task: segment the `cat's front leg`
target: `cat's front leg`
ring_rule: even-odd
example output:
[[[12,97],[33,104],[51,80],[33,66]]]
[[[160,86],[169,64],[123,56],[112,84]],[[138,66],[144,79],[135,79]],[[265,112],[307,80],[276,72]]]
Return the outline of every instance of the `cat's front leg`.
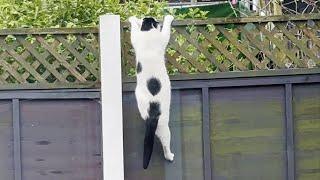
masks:
[[[131,32],[133,30],[137,30],[138,28],[138,23],[139,19],[135,16],[132,16],[128,18],[129,23],[130,21],[131,27]]]
[[[168,43],[170,38],[171,28],[171,24],[174,19],[175,18],[171,15],[166,15],[163,22],[162,32],[161,32],[163,36],[164,41],[163,41],[165,45],[165,47]]]
[[[137,33],[139,32],[139,28],[140,26],[141,20],[134,16],[132,16],[127,20],[130,22],[131,26],[131,42],[134,46],[137,40]]]

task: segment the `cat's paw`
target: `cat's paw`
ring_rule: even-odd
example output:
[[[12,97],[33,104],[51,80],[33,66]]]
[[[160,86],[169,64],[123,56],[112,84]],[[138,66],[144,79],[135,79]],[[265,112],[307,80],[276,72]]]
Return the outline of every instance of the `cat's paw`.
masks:
[[[129,17],[128,21],[132,24],[133,23],[137,23],[138,18],[136,16],[133,16]]]
[[[164,18],[164,21],[169,22],[171,23],[174,19],[174,16],[170,15],[166,15]]]
[[[166,153],[165,155],[165,159],[171,162],[175,161],[174,160],[174,154],[172,153]]]

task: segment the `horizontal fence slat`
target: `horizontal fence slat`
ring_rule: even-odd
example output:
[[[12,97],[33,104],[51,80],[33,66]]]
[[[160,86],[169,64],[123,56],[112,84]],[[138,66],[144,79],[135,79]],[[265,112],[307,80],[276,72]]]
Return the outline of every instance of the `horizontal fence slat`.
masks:
[[[33,34],[37,35],[44,34],[81,34],[94,33],[98,33],[99,31],[100,30],[96,27],[85,27],[81,28],[15,28],[9,29],[11,28],[5,29],[1,29],[0,31],[0,35],[18,35]]]
[[[77,83],[59,83],[53,82],[55,83],[49,83],[45,84],[39,83],[31,83],[13,84],[12,83],[6,84],[1,84],[0,91],[3,90],[18,90],[25,89],[23,90],[34,89],[79,89],[94,88],[98,88],[100,87],[100,83],[99,82],[95,82]]]
[[[300,75],[292,74],[294,75],[273,76],[249,77],[227,78],[218,78],[213,81],[209,78],[199,79],[186,79],[188,78],[177,80],[172,80],[171,84],[173,89],[192,89],[206,87],[210,88],[221,87],[227,87],[250,86],[256,86],[277,85],[287,83],[316,83],[320,82],[319,72],[314,74],[308,74]],[[136,86],[135,80],[131,82],[127,82],[123,84],[123,91],[134,91]]]
[[[61,92],[55,92],[57,91],[45,93],[46,92],[28,92],[22,91],[24,92],[17,91],[13,92],[11,91],[9,92],[1,92],[0,95],[0,99],[100,99],[100,92],[75,92],[77,91],[72,92],[72,94],[68,92],[67,93]]]

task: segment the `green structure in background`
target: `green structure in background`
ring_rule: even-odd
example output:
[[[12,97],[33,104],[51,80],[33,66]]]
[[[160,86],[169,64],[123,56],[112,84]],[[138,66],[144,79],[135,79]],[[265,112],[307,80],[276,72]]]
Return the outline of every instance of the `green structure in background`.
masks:
[[[221,17],[236,17],[235,13],[232,8],[231,8],[229,3],[223,3],[219,4],[207,5],[183,6],[178,6],[173,8],[177,9],[177,13],[187,13],[189,8],[198,8],[203,11],[207,11],[209,12],[207,15],[208,18]],[[237,15],[238,17],[238,12]]]

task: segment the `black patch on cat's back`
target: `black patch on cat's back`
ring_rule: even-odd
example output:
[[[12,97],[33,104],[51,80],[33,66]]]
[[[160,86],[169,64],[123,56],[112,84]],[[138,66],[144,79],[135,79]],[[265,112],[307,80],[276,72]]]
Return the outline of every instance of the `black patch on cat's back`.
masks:
[[[139,73],[142,71],[142,66],[140,62],[137,63],[136,72]]]
[[[154,18],[150,17],[146,18],[144,18],[142,23],[141,30],[142,31],[148,31],[152,29],[153,28],[157,28],[159,23],[160,22],[157,22]]]
[[[152,77],[154,78],[150,78],[147,82],[147,87],[150,93],[154,96],[158,94],[160,92],[161,88],[161,81],[160,83],[159,79]]]

